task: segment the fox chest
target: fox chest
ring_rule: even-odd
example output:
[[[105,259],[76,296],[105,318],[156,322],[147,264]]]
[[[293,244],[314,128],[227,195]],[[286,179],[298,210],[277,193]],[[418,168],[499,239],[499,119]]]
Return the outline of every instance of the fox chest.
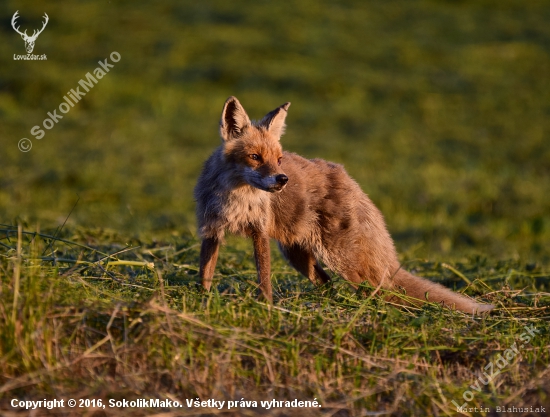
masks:
[[[268,193],[258,190],[238,190],[227,194],[224,199],[221,205],[220,220],[222,223],[222,227],[232,233],[246,236],[250,234],[251,229],[256,229],[265,230],[270,220],[270,199]]]

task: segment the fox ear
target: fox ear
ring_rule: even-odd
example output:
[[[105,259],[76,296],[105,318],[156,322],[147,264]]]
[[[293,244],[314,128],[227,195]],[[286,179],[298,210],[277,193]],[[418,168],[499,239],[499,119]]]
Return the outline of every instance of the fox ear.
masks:
[[[227,141],[240,136],[244,130],[251,125],[249,117],[237,98],[232,96],[227,99],[224,105],[220,122],[220,134],[223,140]]]
[[[286,125],[285,124],[285,120],[287,115],[287,111],[291,103],[287,102],[269,113],[259,122],[259,126],[263,127],[271,133],[280,138],[284,133]]]

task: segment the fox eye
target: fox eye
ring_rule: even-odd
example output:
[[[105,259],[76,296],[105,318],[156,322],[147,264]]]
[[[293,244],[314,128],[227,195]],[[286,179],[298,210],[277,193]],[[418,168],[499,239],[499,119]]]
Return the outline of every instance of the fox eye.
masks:
[[[250,154],[249,157],[253,160],[259,160],[260,158],[258,154]]]
[[[282,162],[282,157],[278,158],[278,165],[280,166]]]

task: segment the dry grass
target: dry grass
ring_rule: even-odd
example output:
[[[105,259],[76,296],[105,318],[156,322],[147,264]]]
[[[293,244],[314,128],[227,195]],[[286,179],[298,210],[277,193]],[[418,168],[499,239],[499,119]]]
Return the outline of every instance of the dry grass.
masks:
[[[549,347],[548,322],[550,311],[548,293],[500,289],[505,267],[488,266],[473,273],[464,265],[444,266],[417,262],[414,268],[456,272],[471,282],[466,292],[474,295],[492,289],[489,298],[500,305],[498,311],[487,318],[475,318],[430,305],[420,309],[399,309],[377,298],[359,296],[338,280],[332,288],[315,289],[279,261],[274,264],[274,275],[279,301],[272,307],[255,300],[254,271],[237,244],[223,253],[218,290],[205,295],[195,284],[197,245],[191,238],[182,247],[163,241],[124,249],[111,240],[94,252],[88,242],[101,243],[101,234],[76,232],[54,240],[6,227],[1,265],[0,340],[0,398],[4,412],[17,413],[9,404],[10,399],[100,398],[104,401],[143,398],[177,399],[185,405],[185,399],[256,400],[260,408],[211,409],[91,408],[72,410],[74,415],[208,415],[223,413],[227,415],[329,415],[348,416],[371,415],[449,415],[457,411],[451,400],[460,401],[463,393],[477,378],[476,372],[513,344],[527,323],[541,331],[490,385],[483,387],[469,406],[547,405],[550,392],[548,381]],[[262,409],[260,400],[319,400],[321,409]],[[515,274],[534,281],[547,275],[516,270]],[[107,257],[107,252],[120,254]]]

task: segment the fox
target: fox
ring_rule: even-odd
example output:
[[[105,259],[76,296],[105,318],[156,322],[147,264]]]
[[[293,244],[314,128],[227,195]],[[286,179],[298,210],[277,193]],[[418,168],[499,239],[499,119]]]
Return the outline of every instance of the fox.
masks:
[[[205,162],[194,191],[199,236],[201,240],[199,274],[202,285],[207,292],[211,289],[220,247],[227,232],[252,239],[260,295],[269,303],[273,302],[271,275],[270,239],[276,240],[280,251],[290,265],[316,285],[328,284],[332,280],[325,268],[347,280],[356,290],[366,280],[374,287],[397,292],[404,292],[405,296],[390,295],[388,299],[402,305],[420,306],[427,302],[434,302],[470,314],[482,314],[491,310],[496,306],[478,302],[438,284],[412,274],[401,267],[395,247],[381,212],[341,165],[320,159],[307,159],[294,153],[283,151],[280,140],[285,131],[285,122],[290,102],[284,103],[258,121],[252,121],[238,99],[232,96],[227,99],[223,107],[219,127],[222,143]]]

